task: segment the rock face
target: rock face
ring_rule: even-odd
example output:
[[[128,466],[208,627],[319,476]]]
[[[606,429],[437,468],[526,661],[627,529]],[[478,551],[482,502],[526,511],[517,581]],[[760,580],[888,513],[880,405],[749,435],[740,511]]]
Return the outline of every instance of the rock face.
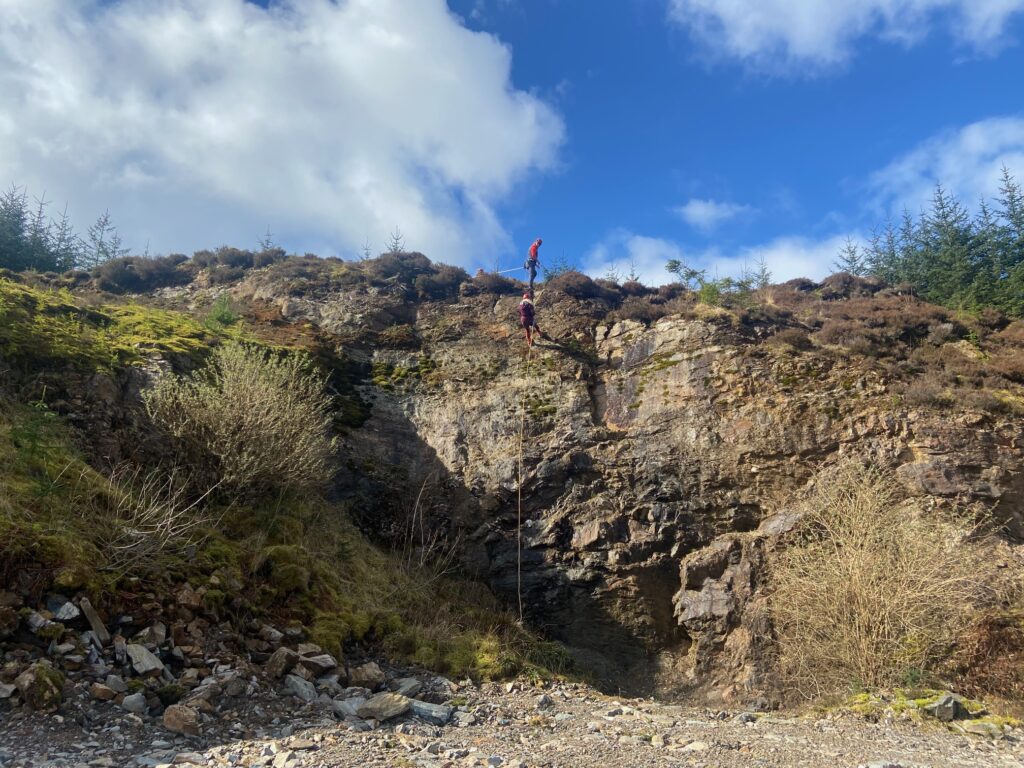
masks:
[[[819,465],[850,453],[895,466],[908,491],[928,505],[983,503],[1012,529],[1024,534],[1024,430],[1012,418],[966,411],[951,415],[897,405],[881,369],[760,343],[753,332],[712,314],[702,320],[667,317],[648,327],[638,322],[595,325],[567,304],[540,295],[545,329],[560,342],[535,348],[530,360],[507,318],[514,316],[514,298],[465,298],[457,305],[420,305],[414,326],[422,342],[415,352],[377,348],[371,351],[379,386],[364,388],[375,403],[369,420],[352,434],[345,449],[366,465],[403,468],[400,474],[381,469],[378,490],[397,486],[409,498],[426,481],[430,525],[458,537],[460,562],[514,605],[517,599],[518,443],[522,423],[522,596],[528,619],[574,649],[578,659],[607,683],[633,693],[701,692],[710,700],[752,704],[764,693],[763,643],[770,629],[761,590],[766,554],[797,520],[785,502],[806,485]],[[381,376],[418,366],[421,375],[380,386]],[[378,506],[372,512],[379,534],[385,516]]]
[[[529,357],[514,322],[518,297],[479,293],[448,302],[418,303],[379,286],[296,295],[290,286],[255,273],[231,290],[237,298],[267,302],[282,323],[313,324],[352,374],[369,419],[341,437],[347,467],[339,476],[337,492],[359,498],[352,514],[373,537],[396,540],[408,527],[409,499],[422,498],[418,528],[447,536],[463,569],[484,580],[508,605],[524,604],[527,621],[566,644],[599,681],[628,694],[699,692],[711,701],[753,706],[765,693],[764,647],[771,630],[762,587],[767,556],[798,520],[789,500],[809,482],[818,466],[848,454],[874,459],[893,467],[909,493],[920,498],[922,506],[986,505],[1013,536],[1024,537],[1024,431],[1020,419],[996,413],[905,406],[883,367],[848,354],[802,351],[763,342],[770,331],[713,308],[651,322],[606,322],[607,307],[543,289],[537,298],[539,320],[556,343],[541,343]],[[143,370],[88,382],[90,396],[69,401],[74,424],[91,435],[116,422],[128,425],[115,446],[90,438],[100,456],[123,456],[138,430],[139,392],[150,374]],[[333,669],[328,658],[279,646],[287,633],[261,629],[267,671],[301,697],[316,689],[308,680]],[[376,664],[349,669],[349,684],[378,691],[386,678]],[[179,606],[199,611],[202,596],[187,585],[176,595]],[[139,675],[162,675],[161,667],[136,652],[131,656]],[[82,602],[80,606],[102,646],[106,630]],[[116,659],[135,647],[113,638]],[[385,332],[400,327],[408,331],[397,344]]]

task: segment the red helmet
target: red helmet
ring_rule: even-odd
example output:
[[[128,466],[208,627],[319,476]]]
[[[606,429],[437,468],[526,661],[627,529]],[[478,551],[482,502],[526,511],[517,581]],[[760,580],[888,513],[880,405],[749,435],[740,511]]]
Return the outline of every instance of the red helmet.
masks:
[[[525,292],[523,295],[523,298],[526,299],[532,299],[532,297],[530,293],[529,292]]]

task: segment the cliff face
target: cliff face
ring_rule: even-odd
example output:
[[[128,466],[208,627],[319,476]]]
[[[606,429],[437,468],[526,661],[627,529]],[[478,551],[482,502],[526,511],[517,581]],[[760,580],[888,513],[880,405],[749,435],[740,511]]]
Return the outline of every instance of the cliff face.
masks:
[[[709,309],[653,322],[605,322],[598,303],[577,301],[555,291],[538,296],[539,322],[556,341],[527,350],[514,325],[515,296],[469,295],[456,302],[413,304],[375,292],[282,298],[273,286],[251,281],[238,288],[238,296],[274,303],[287,323],[311,323],[332,338],[338,350],[373,372],[359,390],[372,407],[368,420],[345,438],[351,466],[376,478],[379,486],[402,489],[386,510],[367,501],[366,524],[397,532],[409,524],[445,532],[459,562],[515,606],[520,591],[527,622],[570,646],[606,685],[635,693],[696,691],[711,699],[748,703],[764,695],[770,628],[763,589],[765,554],[796,520],[796,495],[821,463],[851,453],[893,465],[909,491],[932,505],[986,505],[1015,537],[1024,534],[1024,429],[1018,417],[968,410],[905,407],[882,368],[856,356],[764,343],[774,328],[740,323],[727,313]],[[521,526],[518,487],[521,428],[522,467]],[[521,578],[516,572],[521,534]]]

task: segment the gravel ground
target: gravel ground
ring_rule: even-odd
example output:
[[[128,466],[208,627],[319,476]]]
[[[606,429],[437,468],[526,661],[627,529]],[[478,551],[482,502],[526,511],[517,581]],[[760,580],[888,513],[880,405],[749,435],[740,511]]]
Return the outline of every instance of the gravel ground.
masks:
[[[263,687],[204,722],[202,736],[177,736],[164,729],[157,718],[133,715],[109,702],[69,701],[58,716],[41,715],[24,709],[0,714],[0,764],[5,768],[77,767],[112,768],[172,765],[306,768],[385,766],[420,768],[487,766],[583,768],[690,766],[708,768],[740,766],[884,766],[910,768],[1024,766],[1024,747],[1018,730],[1007,729],[996,738],[959,734],[939,724],[894,720],[872,723],[851,714],[820,719],[739,712],[719,712],[640,700],[611,699],[581,684],[555,685],[544,689],[517,684],[456,687],[449,701],[458,709],[446,726],[431,725],[408,713],[383,723],[351,717],[341,720],[322,701],[305,704],[279,690]]]

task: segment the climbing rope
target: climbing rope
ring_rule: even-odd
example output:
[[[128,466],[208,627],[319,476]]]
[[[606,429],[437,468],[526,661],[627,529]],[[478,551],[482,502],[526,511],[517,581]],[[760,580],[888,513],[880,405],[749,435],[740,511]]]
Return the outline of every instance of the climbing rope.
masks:
[[[525,377],[527,383],[526,390],[523,395],[521,405],[521,417],[518,444],[518,471],[517,494],[517,595],[518,601],[519,623],[522,624],[524,619],[522,588],[522,496],[523,474],[523,449],[527,399],[531,372],[533,347],[531,343],[528,348]],[[535,306],[539,301],[540,295],[538,294],[535,301]]]
[[[527,395],[529,391],[529,380],[532,361],[532,344],[528,348],[525,379],[528,385],[522,397],[521,410],[521,419],[518,443],[517,519],[517,590],[519,617],[520,625],[524,620],[522,591],[522,496],[523,474],[523,449],[525,426]]]

